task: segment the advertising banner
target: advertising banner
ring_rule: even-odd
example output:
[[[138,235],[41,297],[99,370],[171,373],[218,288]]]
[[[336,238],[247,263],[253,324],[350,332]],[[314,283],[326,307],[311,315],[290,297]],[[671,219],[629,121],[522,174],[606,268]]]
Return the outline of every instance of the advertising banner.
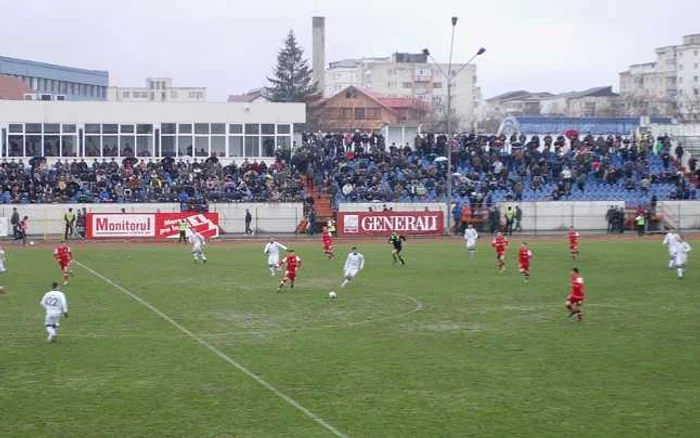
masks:
[[[179,234],[178,225],[183,218],[187,223],[189,229],[199,232],[207,239],[219,236],[218,213],[139,213],[135,214],[123,213],[88,213],[87,220],[86,238],[90,239],[109,238],[140,238],[177,239]]]
[[[346,212],[338,213],[338,234],[345,237],[360,236],[386,236],[393,231],[406,235],[440,236],[444,235],[444,221],[443,212],[439,211],[425,212],[407,212],[392,211],[388,212]]]

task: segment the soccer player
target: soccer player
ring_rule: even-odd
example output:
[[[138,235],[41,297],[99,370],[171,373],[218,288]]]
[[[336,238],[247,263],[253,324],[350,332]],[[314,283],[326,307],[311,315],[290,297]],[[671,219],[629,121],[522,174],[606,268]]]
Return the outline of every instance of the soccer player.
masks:
[[[72,277],[73,273],[70,269],[70,264],[72,260],[73,256],[70,247],[66,244],[65,240],[62,240],[57,248],[55,248],[53,257],[59,264],[62,273],[63,281],[63,285],[67,285],[69,277]]]
[[[496,250],[498,272],[502,274],[505,270],[505,253],[507,249],[508,245],[508,241],[501,232],[498,232],[492,242],[492,247]]]
[[[48,336],[47,340],[53,343],[56,339],[59,325],[62,316],[66,318],[68,317],[68,306],[65,294],[58,289],[58,283],[53,281],[52,290],[45,294],[39,304],[45,309],[45,325]]]
[[[579,246],[580,235],[572,225],[569,229],[568,238],[569,236],[569,248],[572,258],[572,260],[576,261],[578,257],[580,251]]]
[[[344,280],[341,285],[341,288],[344,288],[349,282],[353,280],[356,275],[364,268],[364,256],[358,252],[357,247],[352,247],[351,252],[347,257],[344,267]]]
[[[290,288],[294,288],[295,280],[298,269],[300,269],[302,262],[302,258],[298,257],[293,249],[288,249],[288,253],[289,253],[281,263],[286,265],[286,270],[284,276],[280,282],[277,291],[280,292],[288,280],[290,283]]]
[[[287,250],[287,247],[281,244],[271,237],[269,242],[265,245],[264,252],[268,257],[268,268],[270,271],[272,277],[276,276],[280,263],[280,250]]]
[[[519,252],[519,270],[524,279],[524,283],[528,283],[530,275],[530,263],[533,255],[526,242],[522,242]]]
[[[192,244],[192,252],[194,259],[195,265],[199,260],[206,264],[207,258],[203,251],[203,248],[206,244],[204,236],[196,231],[191,229],[189,239]]]
[[[671,269],[675,266],[675,261],[678,243],[678,234],[672,229],[670,229],[665,236],[662,244],[667,247],[670,259],[668,264],[668,268]]]
[[[571,283],[571,292],[566,301],[566,307],[570,312],[569,317],[576,315],[579,322],[583,320],[582,308],[585,297],[585,292],[584,281],[579,272],[578,268],[574,267],[572,270]]]
[[[394,266],[399,260],[403,266],[405,264],[405,260],[401,257],[402,247],[402,243],[406,241],[406,237],[397,233],[396,231],[392,231],[388,241],[393,247],[392,252],[393,262]]]
[[[324,253],[328,258],[330,260],[334,258],[334,253],[332,247],[332,234],[327,227],[324,227],[322,233],[322,241]]]
[[[687,263],[688,255],[692,248],[680,235],[677,235],[677,239],[675,260],[675,264],[677,271],[677,276],[680,280],[683,278],[685,269]]]
[[[19,222],[18,231],[18,239],[22,239],[22,245],[25,246],[27,245],[27,235],[29,223],[29,219],[28,216],[24,216],[20,223]]]
[[[6,260],[6,253],[3,247],[1,245],[0,247],[0,273],[4,273],[7,271]]]
[[[466,247],[469,253],[470,258],[473,258],[475,254],[477,240],[479,236],[477,232],[470,223],[464,233],[464,238],[466,242]]]

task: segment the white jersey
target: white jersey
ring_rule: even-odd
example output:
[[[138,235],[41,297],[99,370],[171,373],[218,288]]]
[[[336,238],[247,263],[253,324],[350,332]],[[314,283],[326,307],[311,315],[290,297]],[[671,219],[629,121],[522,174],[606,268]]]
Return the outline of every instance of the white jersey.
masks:
[[[358,271],[364,269],[364,260],[365,262],[364,256],[360,253],[349,253],[344,266],[344,270],[347,271],[351,270]]]
[[[464,238],[466,242],[467,247],[472,247],[476,245],[476,242],[478,238],[478,235],[477,231],[473,228],[467,228],[464,234]]]
[[[6,267],[6,254],[4,250],[0,249],[0,273],[2,273],[6,272],[7,268]]]
[[[687,263],[688,255],[692,248],[687,242],[683,241],[677,243],[675,258],[675,262],[676,266],[683,266]]]
[[[264,249],[264,253],[268,255],[268,265],[278,265],[279,263],[280,251],[286,251],[287,247],[275,241],[266,244]]]
[[[66,298],[64,293],[56,290],[52,290],[45,294],[39,304],[45,309],[47,316],[50,315],[54,316],[63,314],[68,312],[68,306]]]
[[[665,236],[663,243],[663,245],[667,247],[670,256],[675,256],[678,244],[679,244],[678,239],[678,235],[673,232],[668,232]]]

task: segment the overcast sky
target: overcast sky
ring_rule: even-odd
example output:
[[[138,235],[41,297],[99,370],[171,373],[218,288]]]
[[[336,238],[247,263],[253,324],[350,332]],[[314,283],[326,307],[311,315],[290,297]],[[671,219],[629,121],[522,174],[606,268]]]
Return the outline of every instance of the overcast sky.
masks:
[[[147,76],[172,76],[176,86],[208,86],[210,100],[224,100],[226,96],[265,85],[284,37],[293,28],[307,54],[311,58],[311,16],[326,16],[326,62],[352,57],[386,56],[396,51],[419,52],[427,46],[438,60],[447,62],[452,14],[460,17],[456,32],[455,61],[466,61],[481,45],[488,50],[478,61],[478,80],[485,98],[516,89],[561,92],[605,85],[618,86],[617,73],[633,63],[653,61],[655,47],[679,44],[684,34],[700,33],[698,0],[497,0],[485,1],[431,0],[197,0],[193,1],[171,0],[0,0],[3,21],[0,27],[0,51],[2,55],[109,71],[112,85],[141,86]]]

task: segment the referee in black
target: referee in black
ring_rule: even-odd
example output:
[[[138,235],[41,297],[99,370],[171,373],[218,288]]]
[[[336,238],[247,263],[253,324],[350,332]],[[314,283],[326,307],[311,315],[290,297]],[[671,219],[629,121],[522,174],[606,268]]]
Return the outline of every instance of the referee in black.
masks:
[[[395,231],[392,231],[388,241],[393,247],[392,254],[394,266],[399,260],[403,266],[405,264],[405,260],[401,257],[402,247],[402,243],[406,241],[405,236],[399,234]]]

